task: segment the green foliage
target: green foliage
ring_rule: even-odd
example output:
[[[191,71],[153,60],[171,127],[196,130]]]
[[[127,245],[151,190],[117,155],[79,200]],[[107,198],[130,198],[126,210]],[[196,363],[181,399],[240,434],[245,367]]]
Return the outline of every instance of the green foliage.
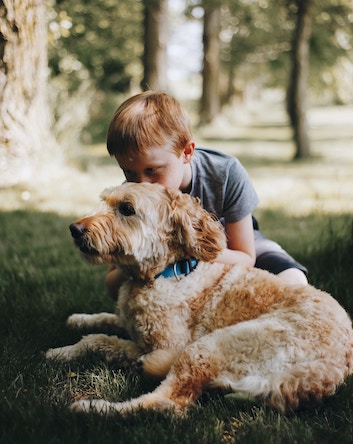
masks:
[[[104,0],[97,2],[93,0],[88,1],[78,0],[47,0],[49,69],[51,73],[50,84],[50,101],[55,123],[54,131],[58,140],[67,152],[67,157],[72,158],[71,151],[80,140],[88,143],[104,141],[108,123],[117,105],[119,94],[126,93],[142,76],[141,56],[143,47],[142,38],[142,3],[138,0]]]
[[[140,58],[142,50],[142,6],[140,1],[118,0],[87,1],[77,0],[52,0],[48,6],[49,30],[49,62],[53,76],[61,75],[82,76],[82,67],[86,70],[98,89],[106,91],[125,91],[129,88],[131,79],[141,74]]]
[[[276,2],[268,0],[240,0],[235,2],[227,0],[204,0],[196,1],[188,0],[188,11],[191,16],[193,9],[205,4],[216,5],[222,5],[222,29],[221,33],[222,49],[222,58],[224,70],[242,81],[255,80],[263,87],[276,87],[286,88],[288,81],[288,73],[293,36],[296,24],[297,0],[281,0]],[[313,90],[318,94],[323,86],[328,87],[337,92],[339,88],[339,76],[345,59],[349,65],[353,60],[353,36],[352,29],[353,17],[351,4],[348,0],[324,1],[314,1],[312,12],[311,72],[310,83]]]
[[[14,211],[1,214],[0,221],[1,242],[0,247],[0,367],[0,388],[2,401],[0,405],[0,440],[1,444],[26,443],[141,443],[200,443],[204,444],[227,443],[312,443],[351,442],[353,423],[352,379],[340,389],[337,395],[327,400],[318,409],[303,411],[288,417],[251,402],[224,398],[217,394],[205,394],[185,419],[172,414],[141,411],[123,418],[118,415],[108,418],[91,415],[77,415],[69,412],[68,406],[73,399],[85,396],[103,396],[112,400],[126,399],[152,389],[156,383],[127,371],[122,371],[97,359],[87,359],[71,364],[58,364],[45,361],[43,353],[48,348],[71,343],[79,339],[80,333],[68,330],[65,325],[65,318],[73,312],[95,312],[114,309],[104,287],[105,267],[95,267],[84,263],[72,244],[68,228],[72,218],[38,212]],[[329,216],[314,214],[299,219],[291,218],[280,212],[262,211],[258,216],[264,233],[279,241],[310,269],[310,281],[329,291],[353,314],[352,291],[352,258],[351,215]]]

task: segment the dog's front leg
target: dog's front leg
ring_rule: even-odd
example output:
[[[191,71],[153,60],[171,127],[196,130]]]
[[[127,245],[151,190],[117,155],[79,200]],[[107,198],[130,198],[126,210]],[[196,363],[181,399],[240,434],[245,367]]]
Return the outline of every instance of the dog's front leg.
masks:
[[[138,361],[144,351],[132,341],[119,338],[115,336],[110,336],[103,334],[92,334],[83,337],[78,343],[68,346],[50,349],[46,352],[46,358],[49,359],[58,361],[67,362],[84,357],[89,353],[93,353],[104,358],[109,362],[116,362],[121,366],[132,366],[135,362],[138,366]]]
[[[125,329],[120,325],[118,316],[112,313],[103,312],[101,313],[94,314],[76,313],[69,316],[66,322],[67,326],[73,329],[82,329],[102,332],[109,333],[113,334],[126,335]]]

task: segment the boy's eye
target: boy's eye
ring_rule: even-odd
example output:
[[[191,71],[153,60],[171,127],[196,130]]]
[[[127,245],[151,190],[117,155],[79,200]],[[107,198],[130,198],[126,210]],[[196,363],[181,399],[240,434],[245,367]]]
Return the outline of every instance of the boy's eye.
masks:
[[[124,216],[131,216],[135,214],[136,214],[135,211],[134,207],[129,203],[127,202],[122,202],[118,207],[118,211]]]

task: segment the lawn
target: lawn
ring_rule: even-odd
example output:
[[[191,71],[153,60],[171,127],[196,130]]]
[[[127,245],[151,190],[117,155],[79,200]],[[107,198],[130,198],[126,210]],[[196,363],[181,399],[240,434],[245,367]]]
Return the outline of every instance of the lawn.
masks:
[[[89,147],[81,160],[86,169],[80,173],[71,171],[60,173],[44,186],[24,186],[0,191],[2,210],[0,214],[0,388],[1,394],[0,417],[0,444],[34,443],[201,443],[351,443],[353,439],[353,378],[348,379],[335,395],[316,408],[299,412],[292,416],[284,416],[260,404],[225,398],[217,394],[205,394],[185,419],[176,417],[172,413],[138,412],[123,418],[118,415],[110,418],[72,414],[67,407],[75,399],[88,396],[122,400],[149,390],[157,384],[127,370],[123,371],[95,359],[87,359],[71,364],[54,364],[45,360],[43,352],[49,348],[71,343],[79,339],[80,334],[66,329],[65,320],[72,312],[94,312],[114,309],[104,287],[105,267],[91,266],[81,260],[70,239],[68,224],[77,216],[91,210],[97,202],[100,189],[121,181],[121,175],[101,147]],[[352,238],[353,174],[353,135],[341,121],[331,123],[331,132],[326,121],[320,131],[320,120],[312,130],[316,159],[294,164],[289,161],[291,150],[288,129],[281,123],[258,121],[251,126],[223,131],[223,137],[215,137],[216,128],[197,134],[205,145],[217,146],[240,157],[248,169],[263,202],[256,213],[265,234],[278,241],[310,270],[309,282],[329,292],[353,315],[353,242]]]

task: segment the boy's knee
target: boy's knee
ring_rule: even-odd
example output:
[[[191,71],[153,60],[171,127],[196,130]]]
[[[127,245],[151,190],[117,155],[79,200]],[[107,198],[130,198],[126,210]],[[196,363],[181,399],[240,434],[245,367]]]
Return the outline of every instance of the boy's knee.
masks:
[[[306,276],[304,272],[297,268],[290,268],[285,270],[277,274],[282,278],[289,284],[292,285],[299,285],[304,286],[308,285],[308,281]]]

